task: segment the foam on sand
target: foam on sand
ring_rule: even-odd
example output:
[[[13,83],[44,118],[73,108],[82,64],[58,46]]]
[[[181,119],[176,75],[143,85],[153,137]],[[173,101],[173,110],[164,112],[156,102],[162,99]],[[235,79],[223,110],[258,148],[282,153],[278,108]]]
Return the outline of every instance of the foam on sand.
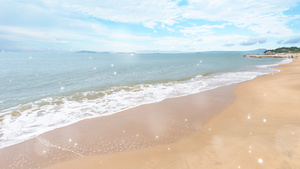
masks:
[[[253,79],[258,76],[265,75],[265,74],[277,72],[279,70],[269,69],[269,67],[275,65],[267,65],[248,71],[234,72],[216,73],[203,76],[202,75],[196,76],[191,79],[180,81],[174,81],[165,83],[147,84],[143,84],[128,86],[116,87],[106,91],[94,91],[78,93],[70,96],[60,96],[44,98],[39,100],[3,110],[1,113],[0,144],[0,148],[6,147],[29,139],[37,136],[45,132],[58,128],[69,125],[84,119],[107,115],[113,114],[131,108],[144,104],[152,103],[161,101],[167,98],[171,98],[183,96],[200,92],[220,87]],[[277,64],[287,63],[291,61],[290,58],[289,60],[285,60]],[[64,90],[63,86],[60,90]]]

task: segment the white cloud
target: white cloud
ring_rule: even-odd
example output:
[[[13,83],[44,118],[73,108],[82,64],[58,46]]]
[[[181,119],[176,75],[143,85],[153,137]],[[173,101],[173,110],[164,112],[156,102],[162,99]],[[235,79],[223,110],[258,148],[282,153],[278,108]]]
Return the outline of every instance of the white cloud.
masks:
[[[168,25],[172,25],[177,22],[179,15],[179,9],[177,6],[176,2],[165,0],[155,1],[151,0],[135,1],[126,0],[122,1],[117,0],[103,1],[89,0],[91,1],[86,1],[82,2],[80,1],[69,3],[64,3],[64,7],[69,8],[84,14],[97,18],[117,22],[138,24],[142,24],[148,27],[153,28],[157,22],[163,23]]]
[[[185,46],[191,46],[195,47],[195,49],[201,48],[205,49],[205,46],[209,44],[210,47],[212,45],[216,48],[214,49],[218,49],[218,46],[215,44],[223,44],[219,46],[222,46],[230,41],[232,43],[238,43],[242,41],[244,39],[248,38],[247,36],[243,36],[235,34],[230,34],[232,35],[224,35],[220,36],[214,35],[196,36],[192,38],[171,37],[155,38],[155,39],[154,43],[163,46],[172,46],[177,48],[175,49],[185,50],[184,47]]]
[[[78,31],[61,29],[52,29],[50,30],[46,29],[42,29],[26,28],[14,26],[0,26],[0,32],[4,32],[3,33],[0,37],[1,38],[3,39],[7,39],[13,41],[34,41],[48,43],[53,43],[62,44],[69,43],[69,41],[81,41],[100,42],[108,42],[96,36],[98,32],[94,32],[93,36],[78,33]],[[90,30],[100,30],[96,27],[94,27],[90,26]],[[102,36],[104,32],[100,32],[99,35]],[[109,34],[106,36],[110,36]]]
[[[33,40],[42,42],[55,43],[68,43],[65,41],[56,39],[56,38],[45,32],[42,32],[30,29],[23,28],[10,26],[0,26],[0,31],[4,33],[4,32],[8,34],[4,35],[1,35],[0,37],[12,40]]]
[[[247,28],[261,36],[273,36],[277,37],[292,36],[294,32],[285,25],[293,18],[280,14],[291,7],[296,5],[297,0],[279,0],[275,1],[271,0],[260,1],[246,0],[213,0],[209,1],[203,0],[189,0],[190,5],[182,14],[183,18],[196,19],[201,19],[213,21],[225,21],[233,24],[239,27]]]
[[[143,24],[145,27],[149,28],[154,29],[154,27],[158,24],[154,22],[147,22]]]
[[[179,31],[186,34],[190,34],[194,35],[198,33],[207,34],[211,34],[212,32],[213,34],[212,29],[217,28],[221,29],[225,27],[227,25],[231,25],[231,23],[224,23],[226,24],[218,25],[205,25],[199,26],[189,27],[185,27],[181,30]]]
[[[226,46],[234,46],[231,44],[240,44],[246,39],[250,40],[254,37],[263,37],[268,38],[268,44],[270,37],[282,39],[286,37],[290,38],[298,33],[296,29],[293,30],[287,26],[290,21],[299,19],[299,16],[290,16],[284,15],[284,11],[295,5],[299,0],[196,0],[188,0],[187,4],[183,6],[177,6],[178,0],[111,0],[107,1],[101,0],[48,0],[36,1],[24,0],[20,1],[4,0],[0,7],[0,41],[9,40],[13,42],[30,41],[49,43],[55,43],[63,46],[72,43],[76,44],[79,49],[80,46],[94,46],[98,50],[97,46],[105,46],[107,50],[119,46],[126,46],[126,41],[132,51],[135,47],[141,50],[143,44],[145,49],[152,48],[148,50],[168,48],[168,45],[182,50],[187,46],[194,45],[196,50],[198,45],[202,45],[204,49],[206,44],[212,46],[230,44]],[[223,28],[231,24],[239,32],[233,32],[227,29],[222,32]]]
[[[195,41],[194,40],[189,38],[173,37],[163,37],[161,38],[157,38],[154,43],[157,44],[167,46],[182,46],[191,44]]]
[[[188,6],[177,6],[177,1],[161,0],[148,0],[138,1],[126,0],[122,1],[116,0],[104,1],[88,0],[86,1],[67,1],[64,3],[64,7],[95,18],[117,22],[137,24],[141,24],[148,28],[153,29],[161,23],[168,25],[173,25],[187,19],[197,19],[213,21],[221,21],[231,23],[238,27],[242,27],[248,29],[261,36],[286,37],[294,35],[293,31],[286,26],[288,22],[293,19],[282,14],[282,12],[297,4],[297,0],[276,0],[278,1],[268,0],[263,1],[257,0],[204,0],[188,0]],[[211,28],[219,28],[209,25],[203,25],[196,27],[185,28],[180,32],[193,34],[200,33],[211,33]]]
[[[240,45],[247,46],[257,44],[261,44],[266,42],[267,40],[267,38],[259,37],[261,38],[252,38],[245,40],[244,41],[240,43]]]
[[[140,36],[129,34],[124,34],[126,33],[120,34],[121,33],[117,34],[113,34],[109,36],[110,38],[122,40],[132,40],[141,41],[145,41],[154,40],[154,38],[150,36]]]

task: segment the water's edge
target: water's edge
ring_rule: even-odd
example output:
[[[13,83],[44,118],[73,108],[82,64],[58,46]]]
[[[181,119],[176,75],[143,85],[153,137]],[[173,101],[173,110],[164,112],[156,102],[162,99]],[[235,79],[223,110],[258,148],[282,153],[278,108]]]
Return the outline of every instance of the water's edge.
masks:
[[[270,69],[272,67],[291,62],[291,59],[285,59],[275,64],[265,65],[258,66],[252,70],[237,72],[216,73],[204,76],[197,76],[191,79],[173,83],[155,84],[150,85],[145,84],[128,87],[119,88],[111,90],[106,93],[100,92],[89,92],[81,93],[86,99],[89,95],[93,98],[89,99],[75,100],[71,97],[59,98],[56,100],[49,98],[33,103],[29,103],[23,107],[13,107],[17,110],[24,109],[16,115],[9,115],[10,117],[3,119],[1,130],[1,141],[0,148],[7,147],[28,140],[46,132],[73,124],[85,119],[87,119],[114,114],[122,111],[136,107],[141,105],[159,102],[165,99],[172,98],[181,97],[206,91],[229,85],[243,82],[268,74],[277,72],[280,70]],[[140,98],[144,98],[140,103],[136,100]],[[62,112],[70,111],[71,109],[72,113],[67,114]],[[9,112],[13,112],[12,107],[6,111]],[[153,93],[154,90],[160,93]],[[62,119],[62,121],[57,121],[57,119]],[[118,98],[122,98],[123,100],[118,100]],[[54,118],[53,122],[50,121]],[[80,102],[80,108],[78,105]]]

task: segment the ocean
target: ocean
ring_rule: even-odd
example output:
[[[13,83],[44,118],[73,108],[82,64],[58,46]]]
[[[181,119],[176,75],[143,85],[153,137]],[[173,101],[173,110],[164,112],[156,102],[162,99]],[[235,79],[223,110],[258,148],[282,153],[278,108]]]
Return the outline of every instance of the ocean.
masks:
[[[278,71],[270,68],[279,64],[291,62],[291,59],[278,59],[246,58],[242,56],[248,52],[213,52],[191,53],[162,54],[158,53],[147,54],[133,53],[42,53],[2,52],[0,58],[0,149],[15,144],[37,136],[45,132],[77,122],[84,119],[113,114],[144,104],[161,101],[167,98],[179,97],[253,79],[253,78]]]

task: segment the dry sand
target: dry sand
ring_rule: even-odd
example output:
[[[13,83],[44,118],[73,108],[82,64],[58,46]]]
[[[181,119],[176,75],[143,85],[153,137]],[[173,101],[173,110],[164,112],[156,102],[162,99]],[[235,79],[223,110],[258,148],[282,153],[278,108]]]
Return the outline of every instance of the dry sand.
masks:
[[[238,85],[234,92],[236,96],[232,102],[232,91],[236,86],[231,86],[195,95],[172,99],[168,99],[163,102],[141,106],[118,114],[84,121],[67,127],[50,132],[21,144],[0,150],[0,156],[7,158],[0,160],[0,166],[14,165],[32,167],[38,163],[43,167],[48,166],[49,169],[84,168],[120,168],[124,169],[165,168],[175,169],[180,168],[266,168],[291,169],[300,168],[300,59],[296,59],[293,63],[280,67],[281,72],[261,77]],[[208,117],[207,112],[214,114]],[[19,157],[14,154],[24,154]],[[17,164],[18,160],[24,163]],[[221,112],[214,116],[219,110]]]
[[[207,123],[199,130],[190,136],[175,143],[155,146],[156,147],[141,149],[135,151],[118,153],[102,156],[86,157],[52,166],[51,168],[134,168],[142,169],[143,168],[244,168],[265,168],[280,169],[289,168],[293,169],[300,168],[300,59],[294,60],[294,62],[279,68],[282,71],[273,75],[272,74],[262,77],[240,84],[235,91],[236,98],[232,104]]]
[[[233,92],[237,85],[232,85],[213,90],[183,97],[169,99],[156,103],[144,105],[115,114],[81,121],[75,124],[48,132],[28,141],[9,147],[0,150],[0,168],[35,168],[39,167],[43,168],[54,164],[63,162],[74,159],[80,159],[85,156],[102,156],[118,152],[130,151],[147,147],[175,142],[190,135],[201,128],[204,124],[216,114],[232,103],[234,96]]]

